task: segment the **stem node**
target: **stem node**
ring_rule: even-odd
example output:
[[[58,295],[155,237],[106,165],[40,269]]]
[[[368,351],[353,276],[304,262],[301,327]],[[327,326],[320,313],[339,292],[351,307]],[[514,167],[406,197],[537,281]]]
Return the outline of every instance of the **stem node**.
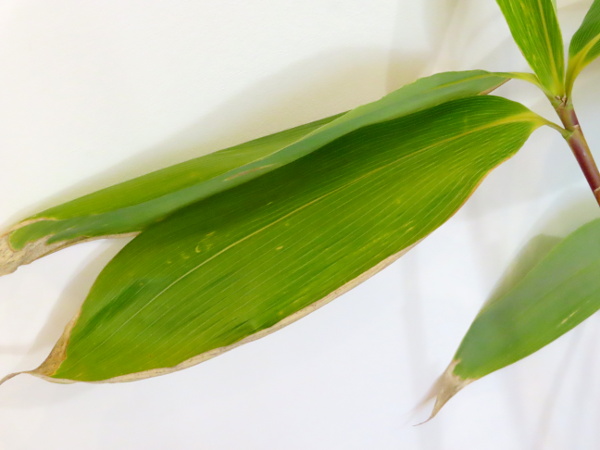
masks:
[[[566,97],[559,99],[557,96],[556,100],[560,100],[559,104],[554,103],[555,109],[565,128],[570,133],[563,135],[574,155],[599,205],[600,205],[600,173],[594,159],[588,144],[583,133],[573,106],[570,100]]]

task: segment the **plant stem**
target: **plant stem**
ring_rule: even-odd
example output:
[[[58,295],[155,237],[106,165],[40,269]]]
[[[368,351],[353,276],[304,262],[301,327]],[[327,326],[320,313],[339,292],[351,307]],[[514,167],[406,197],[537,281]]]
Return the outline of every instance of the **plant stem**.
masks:
[[[600,205],[600,173],[592,155],[591,151],[582,131],[575,111],[571,100],[558,100],[552,102],[565,128],[569,133],[564,136],[574,155],[599,205]]]

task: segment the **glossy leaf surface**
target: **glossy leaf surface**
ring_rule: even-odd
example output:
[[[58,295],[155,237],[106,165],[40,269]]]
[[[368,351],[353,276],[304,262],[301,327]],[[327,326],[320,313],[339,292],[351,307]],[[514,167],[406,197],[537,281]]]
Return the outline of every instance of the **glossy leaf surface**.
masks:
[[[278,151],[338,117],[333,116],[201,157],[160,170],[93,193],[42,212],[18,224],[0,240],[0,275],[14,271],[19,265],[27,263],[63,247],[95,237],[135,233],[172,212],[192,202],[234,185],[243,180],[243,175],[228,181],[227,177],[231,172]],[[249,172],[248,177],[254,176]]]
[[[509,26],[512,36],[531,67],[537,75],[542,86],[553,96],[564,94],[564,54],[562,37],[556,14],[556,9],[552,0],[497,0]]]
[[[600,218],[582,227],[557,244],[551,241],[551,250],[509,289],[485,305],[473,322],[454,357],[450,366],[437,385],[437,401],[434,411],[434,415],[451,396],[467,384],[530,355],[558,338],[582,322],[600,308]]]
[[[569,49],[569,63],[567,79],[567,84],[570,88],[578,74],[590,63],[600,55],[600,0],[595,0],[584,19],[580,27],[572,38]]]
[[[184,206],[236,186],[281,167],[349,133],[366,126],[394,119],[456,99],[486,93],[505,82],[508,78],[483,71],[467,71],[442,73],[418,80],[372,103],[360,107],[345,114],[338,115],[249,142],[164,169],[97,192],[42,212],[17,225],[4,239],[0,238],[0,274],[10,272],[20,265],[70,244],[95,237],[115,235],[137,232]]]
[[[388,264],[451,217],[491,169],[514,154],[543,119],[521,105],[501,98],[481,96],[458,100],[407,116],[358,129],[267,175],[204,200],[145,230],[122,250],[101,273],[77,317],[45,363],[33,373],[54,379],[87,381],[139,379],[181,369],[280,328],[338,296]]]

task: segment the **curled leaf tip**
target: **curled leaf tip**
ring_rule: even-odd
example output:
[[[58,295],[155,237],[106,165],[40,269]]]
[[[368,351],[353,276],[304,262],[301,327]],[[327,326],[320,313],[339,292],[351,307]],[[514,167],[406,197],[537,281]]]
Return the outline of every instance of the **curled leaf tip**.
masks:
[[[454,369],[459,362],[460,361],[454,360],[448,367],[442,375],[438,379],[431,389],[424,402],[435,399],[435,403],[432,411],[428,419],[421,423],[422,424],[427,422],[434,418],[448,401],[461,390],[466,386],[476,380],[467,378],[467,379],[462,378],[454,373]]]
[[[0,385],[20,374],[25,373],[23,372],[14,372],[16,373],[12,373],[5,376],[1,379],[0,380]]]
[[[478,95],[483,96],[488,95],[508,82],[512,78],[507,77],[501,81],[497,84],[485,90],[481,91]]]
[[[8,240],[8,235],[6,234],[0,237],[0,276],[8,274],[14,272],[19,265],[19,259],[17,253],[11,247]]]
[[[20,223],[0,236],[0,276],[6,275],[15,272],[18,267],[24,265],[28,264],[40,258],[75,244],[81,243],[103,238],[132,237],[140,232],[132,232],[117,234],[94,236],[88,236],[84,235],[69,239],[50,243],[47,241],[53,237],[49,234],[40,238],[28,240],[22,247],[15,248],[11,243],[11,235],[18,231],[33,223],[51,219],[33,219],[35,220],[25,221]]]
[[[65,246],[64,243],[47,244],[45,239],[40,239],[29,242],[21,249],[16,249],[11,245],[10,236],[17,228],[11,230],[0,236],[0,276],[9,274],[15,271],[19,266],[27,264],[43,256],[61,249]]]
[[[37,376],[46,380],[60,383],[69,382],[69,380],[54,379],[52,377],[66,358],[66,351],[68,343],[70,339],[72,330],[80,315],[80,310],[65,327],[63,333],[48,356],[39,367],[28,372],[32,375]]]

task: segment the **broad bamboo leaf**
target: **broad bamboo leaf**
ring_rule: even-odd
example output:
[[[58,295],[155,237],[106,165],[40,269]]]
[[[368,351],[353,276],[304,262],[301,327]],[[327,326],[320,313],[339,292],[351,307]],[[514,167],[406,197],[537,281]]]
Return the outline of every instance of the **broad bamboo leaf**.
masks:
[[[416,81],[376,101],[341,115],[331,117],[256,140],[173,166],[108,188],[36,214],[13,227],[0,241],[0,274],[12,272],[20,265],[77,242],[98,237],[139,232],[150,224],[162,219],[174,211],[199,200],[231,188],[283,166],[354,130],[370,125],[397,118],[455,99],[487,93],[507,81],[509,74],[498,75],[479,70],[473,71],[441,73]]]
[[[562,36],[556,15],[556,9],[552,0],[497,0],[508,24],[513,37],[531,67],[537,75],[542,86],[553,96],[564,96],[564,61]]]
[[[600,0],[595,0],[585,17],[580,27],[572,38],[569,49],[569,62],[567,74],[567,85],[569,90],[571,89],[575,79],[578,75],[586,66],[600,55]]]
[[[103,269],[82,307],[46,361],[30,373],[56,381],[126,381],[158,375],[185,368],[279,329],[312,311],[379,271],[451,217],[490,170],[514,154],[544,120],[520,104],[496,97],[482,96],[452,101],[411,115],[358,129],[273,172],[195,204],[146,229],[128,245]]]
[[[539,350],[579,324],[600,309],[600,218],[582,227],[557,244],[550,242],[552,249],[511,288],[485,305],[475,319],[465,336],[451,363],[435,387],[436,402],[432,416],[436,414],[447,401],[466,385],[495,371],[511,364]]]

